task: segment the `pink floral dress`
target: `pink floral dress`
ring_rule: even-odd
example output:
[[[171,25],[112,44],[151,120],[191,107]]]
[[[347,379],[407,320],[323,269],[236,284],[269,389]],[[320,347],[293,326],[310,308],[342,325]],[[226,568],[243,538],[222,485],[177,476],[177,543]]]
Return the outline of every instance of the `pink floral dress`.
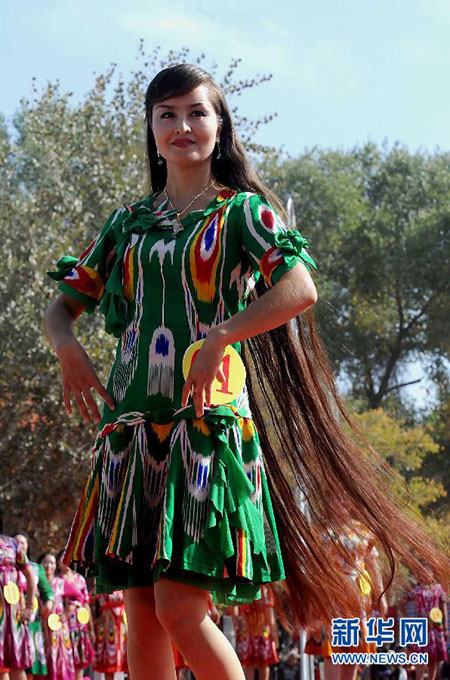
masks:
[[[123,591],[115,591],[109,595],[100,594],[93,597],[93,601],[97,607],[98,617],[95,624],[96,635],[94,671],[102,673],[128,672],[126,651],[127,633],[127,628],[124,615]]]
[[[54,600],[53,613],[60,615],[61,627],[56,631],[51,630],[48,625],[48,621],[44,623],[47,664],[47,676],[48,680],[75,680],[75,671],[74,658],[68,622],[64,612],[65,608],[65,598],[74,601],[81,601],[82,597],[82,593],[61,576],[55,576],[51,583],[54,594]]]
[[[430,586],[424,587],[417,585],[407,593],[407,600],[414,601],[416,608],[416,616],[420,618],[428,618],[428,643],[426,647],[417,647],[417,645],[410,645],[410,650],[417,652],[428,653],[428,663],[434,663],[447,660],[447,655],[443,614],[446,606],[446,598],[444,590],[440,584],[433,584]],[[430,617],[431,609],[439,608],[442,614],[441,621],[433,621]]]
[[[78,621],[77,614],[77,610],[74,610],[68,618],[69,628],[74,658],[75,669],[85,669],[93,663],[95,655],[89,633],[89,624],[82,624]],[[82,597],[79,601],[82,606],[89,604],[90,598],[85,579],[81,574],[73,573],[71,581],[67,581],[80,591]]]
[[[20,596],[17,604],[11,604],[6,601],[4,588],[11,582],[19,588],[23,585],[20,580],[20,573],[28,563],[28,558],[13,538],[0,534],[0,668],[26,669],[32,666],[34,659],[34,650],[31,635],[28,625],[20,620]]]

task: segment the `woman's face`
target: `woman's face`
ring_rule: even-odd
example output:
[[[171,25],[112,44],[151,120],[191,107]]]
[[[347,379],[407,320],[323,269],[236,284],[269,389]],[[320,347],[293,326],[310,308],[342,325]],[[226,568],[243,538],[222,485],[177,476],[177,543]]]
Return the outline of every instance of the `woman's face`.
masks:
[[[25,536],[21,535],[22,534],[18,534],[14,537],[15,539],[19,545],[20,549],[26,554],[28,553],[28,542]]]
[[[186,95],[170,98],[158,103],[153,107],[152,116],[152,127],[158,151],[166,160],[168,168],[172,165],[186,166],[204,162],[210,159],[216,143],[219,139],[220,131],[219,119],[209,97],[209,91],[206,85],[200,85]]]
[[[54,556],[49,554],[45,556],[42,562],[45,571],[47,576],[53,576],[56,570],[56,560]]]

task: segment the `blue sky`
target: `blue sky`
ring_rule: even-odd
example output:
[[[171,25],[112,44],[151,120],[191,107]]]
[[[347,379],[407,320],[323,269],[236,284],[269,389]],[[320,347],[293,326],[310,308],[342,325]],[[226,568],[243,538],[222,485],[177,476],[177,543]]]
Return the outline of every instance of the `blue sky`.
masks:
[[[259,73],[273,73],[273,79],[241,97],[238,102],[242,113],[253,116],[276,111],[279,116],[258,133],[257,141],[283,147],[294,156],[310,146],[349,148],[370,139],[380,143],[386,137],[390,145],[397,139],[412,149],[448,149],[450,145],[450,89],[448,85],[450,68],[450,0],[332,0],[261,2],[254,0],[229,0],[225,3],[212,3],[205,0],[159,3],[141,0],[57,0],[24,1],[0,0],[0,69],[2,84],[0,111],[9,118],[16,108],[21,97],[31,95],[31,78],[35,75],[39,88],[58,77],[63,91],[74,91],[74,101],[80,100],[93,82],[93,72],[102,73],[112,61],[125,76],[140,64],[136,61],[139,39],[144,38],[147,51],[160,44],[162,53],[187,45],[197,54],[205,53],[209,63],[215,60],[223,71],[234,56],[243,58],[238,74],[247,78]]]

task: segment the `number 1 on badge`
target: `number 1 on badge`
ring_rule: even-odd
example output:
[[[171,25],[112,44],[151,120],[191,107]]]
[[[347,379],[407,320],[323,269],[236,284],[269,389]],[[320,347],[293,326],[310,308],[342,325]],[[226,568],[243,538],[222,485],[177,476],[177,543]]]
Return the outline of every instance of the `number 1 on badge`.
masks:
[[[211,404],[219,405],[228,403],[234,400],[241,393],[245,383],[246,372],[245,367],[239,354],[231,345],[226,345],[220,366],[225,376],[223,384],[216,378],[213,380],[211,388]],[[184,378],[186,379],[190,369],[205,339],[201,339],[188,347],[184,355],[182,365]]]

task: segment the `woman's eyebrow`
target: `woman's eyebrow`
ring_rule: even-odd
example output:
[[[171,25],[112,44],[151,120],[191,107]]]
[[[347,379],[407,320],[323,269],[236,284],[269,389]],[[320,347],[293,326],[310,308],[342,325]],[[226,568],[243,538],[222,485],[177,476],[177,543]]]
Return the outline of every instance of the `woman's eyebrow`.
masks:
[[[176,106],[172,105],[163,104],[159,104],[155,107],[156,109],[164,107],[162,108],[172,109],[177,108]],[[193,108],[191,107],[205,106],[205,103],[203,102],[196,102],[198,103],[190,104],[189,107],[190,107]]]

